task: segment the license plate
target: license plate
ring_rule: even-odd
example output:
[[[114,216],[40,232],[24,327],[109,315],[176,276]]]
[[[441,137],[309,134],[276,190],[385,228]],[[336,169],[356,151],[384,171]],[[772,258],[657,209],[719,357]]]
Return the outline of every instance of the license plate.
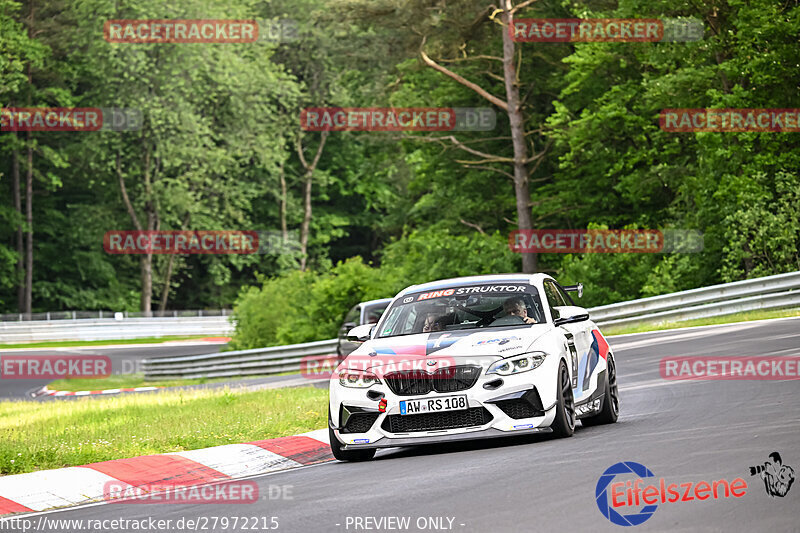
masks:
[[[410,415],[422,413],[461,410],[468,408],[468,402],[466,394],[457,396],[443,397],[412,400],[400,401],[400,415]]]

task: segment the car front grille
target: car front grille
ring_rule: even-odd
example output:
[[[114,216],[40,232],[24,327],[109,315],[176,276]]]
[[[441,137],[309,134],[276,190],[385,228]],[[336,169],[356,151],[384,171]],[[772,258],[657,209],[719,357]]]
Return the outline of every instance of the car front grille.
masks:
[[[514,399],[499,401],[495,403],[505,414],[514,419],[529,418],[539,416],[543,416],[544,412],[538,410],[525,399],[520,398],[518,399]]]
[[[342,428],[341,433],[365,433],[370,429],[380,415],[380,413],[364,412],[356,413],[351,414],[347,421],[346,425]]]
[[[460,365],[440,369],[432,373],[421,370],[414,370],[391,372],[384,376],[387,384],[394,394],[401,396],[423,395],[433,391],[441,393],[457,392],[469,389],[475,384],[481,372],[481,366]]]
[[[391,433],[406,433],[450,429],[485,425],[493,419],[492,415],[483,407],[476,407],[463,410],[412,415],[393,415],[387,416],[381,427]]]

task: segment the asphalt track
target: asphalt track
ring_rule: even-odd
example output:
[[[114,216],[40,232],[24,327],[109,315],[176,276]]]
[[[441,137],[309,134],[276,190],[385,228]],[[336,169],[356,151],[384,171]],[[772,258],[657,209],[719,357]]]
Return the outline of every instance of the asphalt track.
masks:
[[[573,438],[557,439],[540,436],[380,451],[375,460],[365,463],[328,463],[254,478],[265,495],[271,485],[290,486],[292,499],[264,500],[251,505],[123,504],[94,505],[42,514],[49,520],[163,519],[237,517],[277,517],[280,531],[302,532],[375,531],[549,532],[602,531],[773,532],[800,531],[800,480],[784,498],[767,496],[762,480],[750,476],[748,466],[763,464],[771,452],[780,451],[784,462],[800,474],[800,381],[665,381],[659,375],[659,360],[666,356],[731,356],[800,355],[800,319],[791,319],[612,338],[611,344],[617,357],[621,397],[621,414],[617,425],[577,429]],[[749,486],[744,497],[715,500],[661,503],[647,522],[627,529],[611,523],[600,512],[595,501],[595,485],[605,469],[619,461],[635,461],[648,467],[668,484],[744,478]],[[410,517],[409,529],[393,529],[362,521],[367,517]],[[444,527],[418,527],[427,517],[445,517]],[[50,521],[48,531],[79,531],[78,527],[59,529]],[[189,531],[173,527],[158,531]],[[365,526],[356,529],[355,516]],[[0,530],[13,530],[7,522]]]

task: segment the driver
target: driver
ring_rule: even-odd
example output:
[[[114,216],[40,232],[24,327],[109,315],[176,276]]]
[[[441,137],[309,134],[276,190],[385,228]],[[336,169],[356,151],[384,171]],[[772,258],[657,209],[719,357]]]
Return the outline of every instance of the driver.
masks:
[[[433,313],[429,313],[426,317],[423,325],[422,332],[431,332],[442,331],[443,327],[443,319],[446,317],[441,317]]]
[[[504,312],[509,316],[518,316],[527,324],[535,324],[536,322],[532,317],[528,317],[526,307],[524,301],[521,297],[517,296],[505,300],[503,307]]]

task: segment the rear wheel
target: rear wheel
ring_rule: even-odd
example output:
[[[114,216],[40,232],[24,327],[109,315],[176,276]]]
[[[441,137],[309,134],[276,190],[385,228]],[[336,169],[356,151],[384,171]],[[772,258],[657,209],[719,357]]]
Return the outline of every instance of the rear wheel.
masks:
[[[337,438],[329,424],[329,437],[331,450],[333,455],[336,460],[353,462],[362,461],[366,461],[372,459],[376,453],[376,449],[368,449],[346,450],[342,449],[342,445]]]
[[[617,383],[615,363],[612,354],[608,353],[608,359],[606,387],[601,411],[596,415],[581,419],[582,426],[590,426],[613,423],[617,422],[619,410],[619,395]]]
[[[573,435],[574,431],[576,416],[575,412],[574,399],[569,374],[566,364],[562,361],[559,368],[558,379],[556,410],[555,418],[551,427],[555,436],[560,437],[569,437]]]

